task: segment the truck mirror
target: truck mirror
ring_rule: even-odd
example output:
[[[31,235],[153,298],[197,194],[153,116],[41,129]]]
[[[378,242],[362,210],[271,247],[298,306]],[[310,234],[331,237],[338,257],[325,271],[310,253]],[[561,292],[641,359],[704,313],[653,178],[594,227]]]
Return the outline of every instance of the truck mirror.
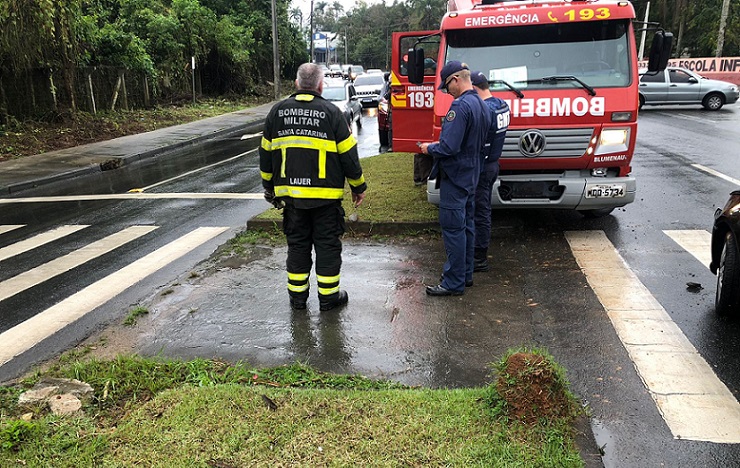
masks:
[[[418,49],[409,49],[408,56],[408,77],[410,82],[414,84],[419,84],[423,83],[424,77],[424,61],[425,57],[423,47]]]
[[[654,35],[649,56],[648,68],[648,72],[656,72],[664,70],[667,66],[670,56],[672,48],[673,34],[669,32],[661,31],[657,31]]]

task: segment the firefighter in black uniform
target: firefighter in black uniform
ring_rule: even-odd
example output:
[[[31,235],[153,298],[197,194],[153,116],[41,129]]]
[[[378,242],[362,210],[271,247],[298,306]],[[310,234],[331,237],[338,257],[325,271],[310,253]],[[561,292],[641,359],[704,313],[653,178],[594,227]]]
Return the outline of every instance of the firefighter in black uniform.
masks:
[[[298,91],[272,108],[265,121],[260,150],[260,168],[266,200],[279,208],[284,205],[283,228],[288,244],[287,268],[290,303],[294,310],[305,310],[309,292],[309,277],[312,266],[312,247],[316,253],[316,271],[320,311],[330,310],[348,303],[348,294],[339,288],[342,246],[341,237],[345,230],[344,213],[341,203],[344,193],[344,180],[348,180],[355,206],[359,206],[364,198],[366,185],[358,157],[356,140],[339,109],[321,96],[323,88],[323,72],[319,66],[309,63],[299,66],[296,82]]]

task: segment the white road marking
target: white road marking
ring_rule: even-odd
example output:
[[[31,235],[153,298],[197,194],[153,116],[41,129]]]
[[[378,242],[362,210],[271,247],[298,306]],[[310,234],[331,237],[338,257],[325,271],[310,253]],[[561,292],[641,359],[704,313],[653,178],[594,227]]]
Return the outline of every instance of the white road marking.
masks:
[[[98,201],[107,200],[134,200],[139,199],[143,200],[152,199],[245,199],[254,200],[263,199],[263,194],[259,193],[150,193],[131,192],[120,194],[96,194],[82,195],[60,196],[36,197],[14,198],[0,198],[0,204],[27,203],[52,202]]]
[[[0,367],[40,342],[105,303],[131,286],[209,240],[227,230],[227,227],[202,227],[191,232],[87,287],[57,304],[5,332],[0,335]]]
[[[659,411],[675,438],[722,443],[740,443],[740,406],[734,396],[708,365],[663,308],[631,270],[602,231],[571,231],[565,233],[574,255],[587,280],[604,307],[619,337],[629,354],[639,375],[656,404]]]
[[[733,178],[715,170],[699,164],[693,163],[691,166],[702,171],[732,183],[736,185],[740,186],[740,180]]]
[[[711,235],[708,231],[702,230],[664,230],[663,232],[674,240],[680,246],[700,261],[704,266],[708,267],[711,262]]]
[[[197,173],[201,171],[206,170],[219,165],[227,163],[257,151],[258,147],[254,149],[246,152],[241,153],[237,155],[219,162],[196,169],[179,175],[159,182],[143,188],[138,188],[130,190],[130,192],[142,192],[150,189],[188,176]]]
[[[0,234],[3,234],[11,231],[16,229],[24,227],[26,225],[0,225]]]
[[[64,225],[40,234],[28,239],[0,249],[0,261],[25,252],[63,237],[88,227],[88,225]]]
[[[55,259],[47,263],[26,271],[14,277],[0,283],[0,301],[4,300],[27,289],[70,270],[82,264],[117,248],[156,229],[156,226],[131,226],[119,232],[85,246],[64,256]]]

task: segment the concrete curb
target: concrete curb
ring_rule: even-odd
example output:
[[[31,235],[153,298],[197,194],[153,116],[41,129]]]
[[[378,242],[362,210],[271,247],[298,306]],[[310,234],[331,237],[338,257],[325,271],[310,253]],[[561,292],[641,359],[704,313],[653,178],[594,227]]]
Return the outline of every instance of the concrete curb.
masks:
[[[400,222],[396,223],[388,222],[370,222],[359,220],[355,222],[346,221],[346,234],[353,236],[394,235],[416,235],[423,231],[442,232],[438,222]],[[282,220],[262,219],[253,218],[247,221],[247,229],[270,231],[278,229],[282,233]]]

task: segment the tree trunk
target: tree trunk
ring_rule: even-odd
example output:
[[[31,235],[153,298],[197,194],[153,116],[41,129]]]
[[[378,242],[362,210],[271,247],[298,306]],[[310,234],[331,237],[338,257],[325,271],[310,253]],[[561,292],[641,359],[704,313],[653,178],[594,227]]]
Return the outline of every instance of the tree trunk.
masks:
[[[0,124],[7,125],[9,120],[7,108],[7,100],[2,78],[3,78],[2,72],[0,70]]]
[[[127,92],[125,78],[125,72],[121,70],[120,75],[122,85],[123,97],[123,105],[124,109],[128,111],[129,109]]]
[[[144,74],[143,80],[144,102],[145,109],[150,107],[150,98],[148,84],[148,77]]]
[[[118,78],[116,84],[114,88],[111,107],[111,111],[114,111],[118,97],[121,85],[122,79],[122,73],[123,72],[119,71]]]
[[[95,100],[93,84],[91,75],[93,74],[90,71],[86,72],[89,97],[90,104],[93,115],[97,113],[96,108],[96,104]]]
[[[57,112],[58,108],[58,103],[57,98],[56,87],[54,83],[53,72],[53,70],[49,69],[48,71],[49,77],[49,81],[50,91],[53,101],[53,111]]]

